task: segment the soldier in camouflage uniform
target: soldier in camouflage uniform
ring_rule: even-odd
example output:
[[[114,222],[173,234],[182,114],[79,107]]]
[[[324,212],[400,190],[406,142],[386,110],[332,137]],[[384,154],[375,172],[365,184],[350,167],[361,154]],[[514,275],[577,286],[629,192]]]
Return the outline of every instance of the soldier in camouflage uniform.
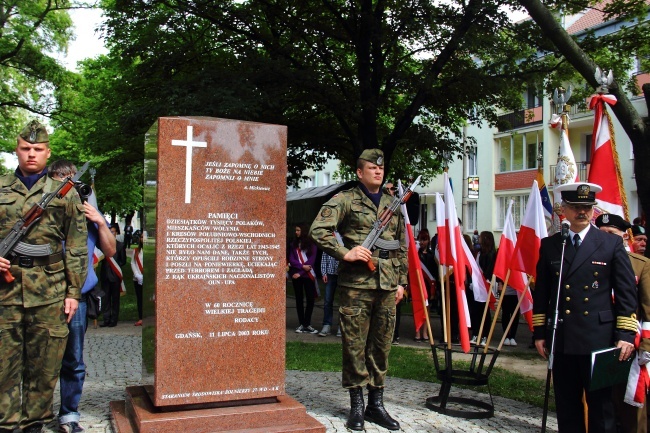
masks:
[[[36,222],[22,242],[29,245],[30,255],[17,254],[9,259],[0,258],[0,273],[9,271],[15,279],[11,284],[0,278],[0,392],[0,433],[8,433],[18,426],[26,433],[42,432],[42,426],[53,418],[52,406],[54,389],[58,378],[68,333],[67,324],[75,314],[80,296],[80,288],[87,273],[86,220],[80,199],[74,187],[65,197],[54,199],[43,213],[41,220]],[[55,190],[61,183],[47,176],[46,164],[50,154],[48,133],[38,121],[33,121],[24,128],[17,140],[18,167],[14,173],[0,177],[0,238],[6,237],[12,227],[44,194]]]
[[[350,391],[351,409],[346,425],[353,430],[363,430],[364,418],[391,430],[399,430],[399,423],[388,414],[383,405],[383,390],[395,321],[395,305],[402,299],[407,279],[407,259],[403,218],[399,212],[392,217],[381,237],[385,242],[384,249],[378,248],[371,252],[362,246],[380,212],[392,202],[393,198],[380,189],[384,177],[383,152],[377,149],[368,149],[363,152],[357,162],[357,175],[361,183],[354,188],[340,193],[324,204],[311,227],[310,235],[325,252],[339,261],[339,272],[338,287],[341,297],[339,308],[343,346],[342,385]],[[363,385],[369,389],[368,404],[364,414]],[[371,259],[377,270],[371,272],[366,264]],[[339,232],[343,242],[341,246],[336,239],[334,231]]]

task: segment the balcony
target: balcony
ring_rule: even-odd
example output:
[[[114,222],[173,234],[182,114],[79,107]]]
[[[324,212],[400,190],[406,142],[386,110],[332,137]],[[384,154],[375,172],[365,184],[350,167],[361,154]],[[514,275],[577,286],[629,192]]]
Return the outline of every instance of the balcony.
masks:
[[[591,115],[593,115],[593,110],[588,109],[588,100],[587,102],[587,106],[580,108],[577,104],[573,105],[569,104],[570,108],[568,114],[570,119],[573,119]],[[551,102],[551,109],[552,113],[558,113],[559,109],[554,102]]]
[[[589,163],[585,162],[576,162],[577,167],[579,173],[578,173],[580,181],[585,182],[587,181],[589,169]],[[555,179],[556,165],[550,165],[550,179],[545,179],[548,186],[555,186]]]
[[[543,120],[543,112],[542,105],[505,114],[498,117],[499,132],[503,132],[531,125],[541,124]]]

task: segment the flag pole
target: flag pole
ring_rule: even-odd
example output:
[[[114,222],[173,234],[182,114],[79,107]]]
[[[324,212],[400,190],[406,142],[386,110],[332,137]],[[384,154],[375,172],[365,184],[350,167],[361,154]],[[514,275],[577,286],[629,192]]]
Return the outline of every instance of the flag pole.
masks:
[[[429,315],[428,310],[427,300],[424,295],[424,281],[423,276],[421,270],[417,269],[416,270],[417,277],[420,282],[420,290],[419,290],[422,302],[424,309],[425,320],[425,324],[427,327],[429,338],[430,345],[433,346],[435,343],[432,333]]]
[[[446,316],[445,317],[445,322],[447,334],[446,333],[447,347],[450,351],[452,347],[451,336],[451,328],[450,317],[451,313],[450,308],[450,289],[449,291],[450,283],[450,275],[453,271],[453,268],[447,267],[447,273],[445,276],[447,287],[445,295],[446,302],[445,309]]]
[[[507,326],[501,339],[497,349],[500,351],[504,343],[506,337],[511,328],[515,318],[515,314],[513,314],[509,321]],[[519,297],[517,305],[515,311],[517,314],[521,314],[519,310],[522,302],[526,294],[529,290],[530,282],[531,280],[529,275],[529,277],[524,290]]]
[[[482,318],[478,333],[473,355],[470,367],[470,371],[473,371],[477,355],[479,351],[480,343],[482,338],[485,322],[489,308],[490,300],[491,295],[492,297],[492,288],[496,283],[496,275],[493,273],[490,285],[488,296],[486,301]],[[479,365],[482,366],[483,358]],[[487,339],[486,340],[486,347],[488,346]],[[496,315],[495,318],[496,321]]]
[[[495,309],[494,317],[492,321],[490,329],[484,349],[484,353],[488,352],[489,345],[495,329],[498,315],[501,309],[502,304],[505,291],[510,275],[511,271],[512,270],[508,269],[505,280],[503,284],[497,305]]]
[[[480,342],[481,337],[482,339],[483,330],[488,311],[489,309],[490,297],[492,294],[492,288],[496,283],[496,275],[493,274],[492,279],[490,285],[490,293],[489,293],[486,301],[482,318],[477,338],[477,347]]]

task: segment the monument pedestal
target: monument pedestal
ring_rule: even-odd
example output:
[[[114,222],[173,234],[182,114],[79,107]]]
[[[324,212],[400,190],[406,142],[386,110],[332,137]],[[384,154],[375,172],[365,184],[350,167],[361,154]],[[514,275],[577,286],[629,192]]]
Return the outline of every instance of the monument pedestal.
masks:
[[[305,407],[295,400],[285,395],[274,398],[275,402],[269,403],[232,405],[225,407],[169,411],[169,408],[158,408],[154,406],[145,388],[140,385],[126,388],[127,397],[126,401],[114,401],[110,403],[115,433],[176,433],[180,432],[195,433],[240,432],[326,432],[325,427],[315,419],[306,413]]]
[[[154,386],[127,387],[127,401],[110,403],[117,433],[325,432],[325,427],[307,414],[304,406],[285,394],[286,183],[287,128],[282,126],[203,117],[164,117],[157,121],[157,141],[145,143],[145,211],[153,244],[151,265],[155,270],[153,281],[143,281],[155,297]]]

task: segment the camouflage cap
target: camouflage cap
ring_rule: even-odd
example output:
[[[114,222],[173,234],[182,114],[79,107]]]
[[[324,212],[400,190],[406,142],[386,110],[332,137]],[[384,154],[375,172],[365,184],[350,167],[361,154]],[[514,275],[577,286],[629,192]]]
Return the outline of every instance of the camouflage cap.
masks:
[[[33,144],[40,143],[49,143],[49,136],[45,126],[36,120],[32,120],[28,125],[23,128],[19,135],[22,139],[28,142]]]
[[[359,158],[370,162],[379,166],[384,166],[384,155],[382,150],[378,149],[366,149],[360,154]]]

